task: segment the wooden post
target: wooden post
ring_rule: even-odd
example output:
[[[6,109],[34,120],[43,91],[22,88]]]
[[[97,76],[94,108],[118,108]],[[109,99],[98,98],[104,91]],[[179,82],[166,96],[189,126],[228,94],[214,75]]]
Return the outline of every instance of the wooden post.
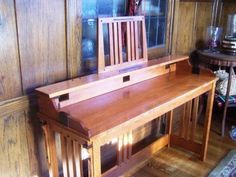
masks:
[[[168,132],[169,138],[168,147],[170,147],[170,137],[172,130],[172,126],[173,114],[173,110],[171,110],[168,114]]]
[[[203,140],[201,152],[200,159],[203,161],[205,161],[206,157],[208,144],[210,129],[212,113],[213,104],[215,91],[215,81],[212,85],[212,89],[209,91],[208,96],[206,112],[204,126],[203,136]]]

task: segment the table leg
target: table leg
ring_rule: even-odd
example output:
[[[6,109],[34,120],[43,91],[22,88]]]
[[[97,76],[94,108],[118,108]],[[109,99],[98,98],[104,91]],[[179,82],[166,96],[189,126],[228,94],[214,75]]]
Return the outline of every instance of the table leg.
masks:
[[[225,129],[225,123],[226,119],[227,109],[229,102],[229,97],[231,85],[232,76],[233,70],[233,66],[231,66],[230,69],[228,81],[227,90],[225,100],[224,110],[223,114],[222,123],[221,136],[224,137]]]
[[[205,116],[204,126],[203,135],[202,145],[200,157],[200,158],[203,162],[206,158],[208,143],[210,131],[211,122],[212,114],[213,103],[214,99],[215,91],[215,82],[214,84],[213,82],[212,87],[208,94],[207,105]]]

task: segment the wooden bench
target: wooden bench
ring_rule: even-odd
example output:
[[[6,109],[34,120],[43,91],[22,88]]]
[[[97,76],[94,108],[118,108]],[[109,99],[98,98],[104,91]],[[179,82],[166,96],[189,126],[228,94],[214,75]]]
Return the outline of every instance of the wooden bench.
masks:
[[[207,147],[209,135],[212,109],[216,79],[214,75],[208,71],[204,71],[199,75],[195,75],[191,73],[191,68],[188,63],[188,57],[182,56],[169,56],[158,59],[147,61],[147,54],[144,17],[116,17],[114,18],[103,18],[98,20],[98,29],[100,37],[104,35],[103,25],[108,24],[109,32],[110,49],[109,54],[104,52],[104,38],[99,38],[98,63],[98,74],[91,75],[66,81],[37,89],[37,92],[40,110],[37,116],[42,120],[46,139],[50,176],[58,176],[63,173],[64,176],[91,176],[95,177],[104,176],[119,176],[136,164],[148,158],[153,154],[162,148],[168,146],[178,146],[198,154],[201,160],[205,160],[207,152]],[[159,119],[164,115],[167,119],[166,129],[162,135],[140,150],[135,149],[136,145],[133,138],[135,132],[141,127],[149,123]],[[204,127],[203,136],[201,143],[195,141],[195,132],[197,119],[198,101],[198,97],[204,93],[208,93],[208,97]],[[181,105],[185,105],[185,113],[182,120],[181,127],[178,135],[172,133],[173,110]],[[102,150],[104,146],[115,147],[116,151],[115,163],[108,168],[104,168],[103,161]],[[122,35],[132,39],[122,44],[120,39],[122,34],[121,26],[125,27],[127,32]],[[82,149],[88,153],[88,157],[84,157],[86,153],[82,153]],[[141,57],[133,59],[131,55]],[[143,42],[136,42],[141,38]],[[117,51],[119,54],[116,63]]]

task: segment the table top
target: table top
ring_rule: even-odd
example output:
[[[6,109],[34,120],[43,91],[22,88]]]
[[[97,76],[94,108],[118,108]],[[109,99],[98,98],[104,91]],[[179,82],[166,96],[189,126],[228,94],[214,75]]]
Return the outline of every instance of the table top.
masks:
[[[111,128],[121,124],[139,115],[155,108],[161,108],[165,105],[174,106],[179,106],[172,100],[176,100],[184,99],[186,94],[193,93],[193,91],[202,87],[204,88],[216,81],[216,77],[209,71],[204,71],[199,74],[191,74],[191,67],[187,65],[187,62],[182,62],[177,65],[177,71],[150,79],[124,88],[111,92],[77,103],[65,107],[60,110],[70,115],[71,122],[74,122],[69,126],[70,128],[77,127],[76,122],[80,124],[84,129],[88,131],[89,136],[91,137]]]
[[[236,56],[234,55],[228,55],[223,53],[217,52],[212,52],[208,50],[198,50],[197,52],[199,60],[204,63],[209,64],[215,65],[222,66],[230,67],[231,66],[235,67],[236,65]]]

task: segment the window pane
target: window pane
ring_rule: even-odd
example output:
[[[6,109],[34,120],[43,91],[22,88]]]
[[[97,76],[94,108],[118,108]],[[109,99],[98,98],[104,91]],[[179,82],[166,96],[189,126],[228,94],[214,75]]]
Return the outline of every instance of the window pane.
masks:
[[[83,18],[93,18],[97,17],[97,11],[96,4],[97,4],[96,0],[83,0],[82,7],[82,12]]]
[[[149,37],[149,42],[148,47],[152,47],[157,45],[158,31],[159,28],[158,27],[159,25],[157,16],[150,16],[150,22]]]
[[[165,43],[166,28],[166,18],[159,18],[158,34],[157,37],[157,44],[155,45],[164,45]]]
[[[113,1],[111,0],[105,0],[107,1],[101,0],[97,0],[98,4],[98,12],[99,16],[112,16],[113,5]]]

